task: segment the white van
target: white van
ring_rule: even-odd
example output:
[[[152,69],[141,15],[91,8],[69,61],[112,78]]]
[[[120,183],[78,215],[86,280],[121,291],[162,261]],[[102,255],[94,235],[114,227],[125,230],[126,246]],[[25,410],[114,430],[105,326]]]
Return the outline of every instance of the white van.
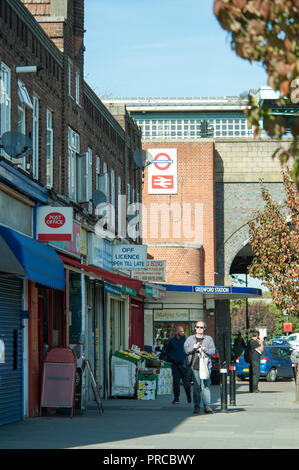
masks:
[[[290,335],[286,337],[287,341],[289,342],[291,347],[294,349],[299,350],[299,333],[293,333],[295,334],[290,334]]]

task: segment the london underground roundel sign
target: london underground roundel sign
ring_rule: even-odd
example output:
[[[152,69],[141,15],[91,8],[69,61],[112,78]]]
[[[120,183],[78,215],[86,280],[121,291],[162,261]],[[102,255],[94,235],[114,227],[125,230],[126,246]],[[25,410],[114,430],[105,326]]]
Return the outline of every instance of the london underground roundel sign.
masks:
[[[177,194],[177,148],[149,148],[148,151],[152,157],[152,164],[148,168],[148,194]]]
[[[153,162],[156,168],[163,171],[168,170],[173,162],[171,158],[168,154],[164,153],[159,153],[154,157]]]

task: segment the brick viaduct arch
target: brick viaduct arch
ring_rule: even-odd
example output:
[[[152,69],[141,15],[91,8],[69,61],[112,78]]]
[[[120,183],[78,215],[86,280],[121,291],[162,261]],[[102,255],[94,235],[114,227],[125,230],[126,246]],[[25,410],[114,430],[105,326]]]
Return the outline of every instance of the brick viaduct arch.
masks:
[[[271,158],[278,145],[277,141],[269,139],[227,139],[215,139],[215,185],[216,219],[216,285],[232,285],[232,280],[229,273],[233,262],[239,252],[244,252],[244,246],[248,249],[249,231],[248,222],[254,218],[254,211],[263,207],[264,203],[261,196],[260,179],[262,179],[264,184],[270,191],[275,201],[279,202],[284,199],[284,191],[279,160]],[[230,361],[231,328],[230,323],[230,300],[218,300],[216,304],[216,344],[222,358],[226,357],[226,361]],[[285,145],[289,144],[290,139],[284,139],[280,144]]]
[[[229,275],[231,265],[238,252],[248,243],[249,235],[248,223],[254,216],[255,211],[262,208],[264,204],[261,196],[260,179],[262,179],[264,184],[270,191],[275,201],[283,201],[284,193],[279,160],[272,160],[272,155],[277,147],[277,142],[270,139],[255,140],[251,139],[235,139],[230,139],[215,140],[215,169],[216,191],[216,261],[217,283],[223,285],[231,283]],[[290,139],[284,139],[281,145],[287,145]]]

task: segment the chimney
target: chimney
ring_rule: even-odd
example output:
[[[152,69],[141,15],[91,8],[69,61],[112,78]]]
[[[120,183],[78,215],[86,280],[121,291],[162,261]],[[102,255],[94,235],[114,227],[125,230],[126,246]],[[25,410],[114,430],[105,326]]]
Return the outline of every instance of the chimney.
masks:
[[[78,57],[83,52],[84,22],[84,0],[21,0],[25,7],[26,7],[39,23],[46,33],[60,50],[63,51],[66,45],[66,34],[70,34],[72,39],[72,51],[68,51],[70,56]]]
[[[67,18],[67,8],[68,0],[21,0],[24,5],[30,12],[35,18],[40,25],[55,44],[62,52],[64,49],[64,24]]]

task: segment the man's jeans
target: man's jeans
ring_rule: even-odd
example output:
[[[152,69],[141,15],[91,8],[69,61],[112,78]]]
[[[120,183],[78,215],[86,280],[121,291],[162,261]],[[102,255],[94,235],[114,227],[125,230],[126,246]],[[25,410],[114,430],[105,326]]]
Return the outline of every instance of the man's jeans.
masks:
[[[189,395],[190,397],[190,384],[188,380],[187,374],[189,370],[181,365],[172,364],[173,386],[174,399],[178,401],[179,400],[180,392],[180,380],[182,377],[183,385],[186,393],[187,399]]]
[[[252,361],[250,364],[249,371],[249,390],[250,392],[254,392],[259,389],[258,388],[259,381],[260,375],[260,360],[256,361]]]
[[[193,369],[194,380],[193,389],[193,394],[194,408],[199,408],[201,399],[202,397],[203,404],[205,408],[210,407],[211,403],[210,381],[210,377],[207,379],[200,379],[199,374],[199,370],[195,370]]]

